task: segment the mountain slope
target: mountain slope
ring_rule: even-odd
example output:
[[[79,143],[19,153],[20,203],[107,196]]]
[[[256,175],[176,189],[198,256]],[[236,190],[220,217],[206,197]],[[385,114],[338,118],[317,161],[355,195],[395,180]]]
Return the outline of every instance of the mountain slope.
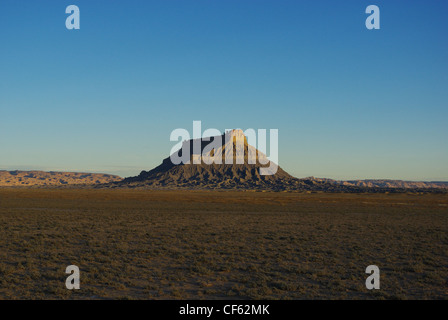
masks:
[[[220,136],[211,137],[210,142],[198,139],[185,141],[175,156],[179,158],[183,156],[188,160],[181,164],[174,164],[170,157],[164,159],[161,165],[149,171],[142,171],[139,176],[127,178],[120,182],[113,184],[118,187],[166,189],[248,189],[284,191],[285,190],[317,190],[358,189],[354,187],[347,187],[323,181],[317,181],[310,179],[297,179],[286,172],[275,164],[270,162],[266,155],[247,143],[247,139],[241,130],[232,130]],[[276,173],[271,175],[264,175],[260,173],[263,168],[268,171]],[[206,146],[212,142],[216,142],[216,148],[212,149]],[[215,159],[221,159],[221,163],[211,163]],[[199,147],[197,151],[194,147],[195,142]],[[231,165],[227,160],[231,158]]]

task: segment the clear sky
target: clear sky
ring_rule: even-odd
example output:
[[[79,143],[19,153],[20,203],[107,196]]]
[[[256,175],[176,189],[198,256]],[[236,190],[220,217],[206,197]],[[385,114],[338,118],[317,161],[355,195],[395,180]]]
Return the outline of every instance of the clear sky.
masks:
[[[448,180],[448,1],[346,0],[337,1],[259,0],[160,0],[154,1],[110,0],[64,1],[2,0],[0,6],[0,169],[77,171],[104,172],[128,176],[153,168],[167,156],[175,143],[169,141],[170,132],[177,127],[192,130],[192,120],[201,120],[203,128],[216,128],[223,131],[229,128],[277,128],[279,132],[279,163],[288,172],[298,177],[313,176],[341,179],[362,178],[385,178],[415,180]],[[381,30],[366,30],[366,7],[372,3],[380,7]],[[81,30],[67,30],[65,8],[71,4],[79,6],[81,17]]]

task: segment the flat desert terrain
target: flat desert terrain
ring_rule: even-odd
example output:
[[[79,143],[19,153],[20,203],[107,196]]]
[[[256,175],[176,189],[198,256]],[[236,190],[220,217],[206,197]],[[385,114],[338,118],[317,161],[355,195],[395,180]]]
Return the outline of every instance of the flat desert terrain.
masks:
[[[353,194],[191,191],[160,191],[64,189],[6,189],[0,189],[0,299],[448,299],[448,195],[442,194]],[[81,271],[81,290],[67,290],[65,285],[67,265],[77,265]],[[377,265],[382,273],[380,290],[367,290],[365,285],[367,265]]]

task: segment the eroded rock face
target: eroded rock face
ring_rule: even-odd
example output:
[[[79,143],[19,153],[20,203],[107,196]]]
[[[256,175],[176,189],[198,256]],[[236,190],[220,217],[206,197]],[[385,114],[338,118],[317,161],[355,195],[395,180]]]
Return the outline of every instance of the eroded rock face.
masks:
[[[275,164],[270,162],[266,155],[248,143],[247,139],[241,130],[232,130],[222,135],[204,139],[188,140],[183,143],[182,148],[171,156],[163,160],[162,164],[149,171],[142,171],[139,176],[127,178],[120,182],[113,184],[117,187],[143,188],[190,189],[224,189],[273,190],[277,191],[288,190],[328,190],[342,187],[326,182],[314,182],[298,179],[290,175]],[[260,168],[274,168],[274,174],[262,174]],[[172,160],[173,155],[178,158],[183,158],[184,162],[175,164]],[[215,148],[210,148],[211,143],[215,144]]]
[[[173,160],[182,158],[184,164],[234,164],[256,164],[265,165],[269,164],[269,160],[266,155],[248,143],[248,139],[244,134],[242,130],[231,130],[220,136],[216,136],[203,139],[195,139],[183,141],[182,148],[169,157]],[[178,162],[174,161],[173,164],[181,164]]]
[[[74,185],[89,185],[107,183],[123,180],[121,177],[115,175],[96,173],[61,172],[30,171],[0,171],[0,186],[8,187],[9,186],[51,186]]]

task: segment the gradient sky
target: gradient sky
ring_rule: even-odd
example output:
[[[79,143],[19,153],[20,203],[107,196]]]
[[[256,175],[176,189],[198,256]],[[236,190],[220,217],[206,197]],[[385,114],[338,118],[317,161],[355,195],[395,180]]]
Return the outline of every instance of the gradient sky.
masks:
[[[354,0],[350,1],[222,0],[161,0],[153,1],[111,0],[66,1],[2,0],[0,6],[0,169],[75,171],[104,172],[128,176],[153,168],[167,156],[175,143],[169,141],[170,132],[177,127],[192,130],[192,120],[201,120],[203,129],[252,128],[279,128],[279,163],[288,172],[298,177],[313,176],[341,179],[364,178],[385,178],[415,180],[448,180],[448,1]],[[81,30],[65,29],[65,8],[72,3],[78,5],[81,13]],[[381,30],[367,30],[365,8],[371,4],[378,5],[381,11]]]

